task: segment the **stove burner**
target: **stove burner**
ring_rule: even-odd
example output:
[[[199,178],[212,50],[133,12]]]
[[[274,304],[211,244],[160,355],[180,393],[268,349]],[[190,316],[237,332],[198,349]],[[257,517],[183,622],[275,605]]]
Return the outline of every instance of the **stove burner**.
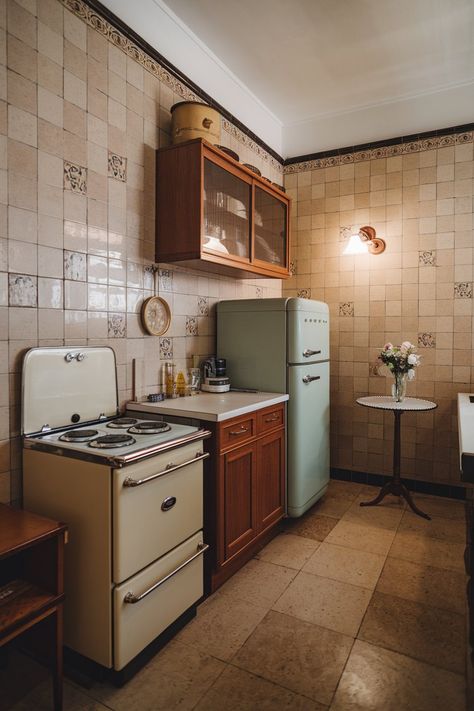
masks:
[[[123,417],[114,420],[107,424],[107,427],[110,428],[125,429],[135,424],[139,421],[137,419],[129,417]]]
[[[98,430],[77,429],[66,432],[59,437],[59,440],[67,442],[86,442],[90,440],[98,434]]]
[[[137,441],[129,435],[125,434],[107,434],[99,437],[88,443],[90,447],[99,448],[114,448],[121,447],[133,444]]]
[[[161,421],[142,421],[144,422],[139,422],[128,429],[128,432],[134,434],[159,434],[172,430],[169,424],[165,422]]]

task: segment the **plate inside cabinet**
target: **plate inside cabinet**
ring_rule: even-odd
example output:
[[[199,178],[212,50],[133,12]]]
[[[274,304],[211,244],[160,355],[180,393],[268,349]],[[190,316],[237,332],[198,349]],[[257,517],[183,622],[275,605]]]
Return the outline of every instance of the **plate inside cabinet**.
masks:
[[[152,296],[144,300],[141,309],[141,319],[143,327],[149,334],[157,336],[162,335],[168,330],[171,320],[171,315],[169,305],[163,298],[156,296]]]

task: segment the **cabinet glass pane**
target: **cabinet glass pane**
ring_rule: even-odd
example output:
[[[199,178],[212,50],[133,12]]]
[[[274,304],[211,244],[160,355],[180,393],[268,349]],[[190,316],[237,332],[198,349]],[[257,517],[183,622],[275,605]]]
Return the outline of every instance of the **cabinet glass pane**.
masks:
[[[228,254],[248,259],[250,255],[250,218],[251,186],[237,177],[205,158],[204,167],[204,232],[203,247],[217,251],[224,255]]]
[[[254,255],[256,259],[286,268],[287,213],[287,206],[272,195],[256,186],[255,191],[255,211],[254,222],[255,236]]]

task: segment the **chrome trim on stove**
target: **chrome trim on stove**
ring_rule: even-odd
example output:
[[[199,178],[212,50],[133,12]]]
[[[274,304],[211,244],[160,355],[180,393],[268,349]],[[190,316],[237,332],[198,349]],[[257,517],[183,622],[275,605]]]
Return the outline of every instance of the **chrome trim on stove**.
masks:
[[[208,453],[197,453],[195,457],[177,465],[172,464],[168,464],[164,470],[144,478],[136,480],[127,476],[123,482],[123,487],[137,487],[180,469],[191,464],[204,459],[206,459],[211,455]]]
[[[131,434],[159,434],[167,432],[171,430],[171,426],[167,423],[163,421],[145,420],[129,427],[127,431]]]
[[[134,452],[120,456],[114,456],[106,454],[104,450],[82,449],[78,450],[70,448],[61,447],[58,441],[54,442],[43,440],[39,437],[25,436],[23,440],[24,448],[33,450],[46,452],[60,456],[64,456],[117,468],[121,468],[137,461],[151,457],[161,453],[165,451],[174,449],[199,440],[209,438],[212,434],[209,430],[201,429],[189,435],[166,441],[154,446]]]
[[[138,603],[173,577],[189,564],[208,550],[210,546],[201,541],[197,546],[197,552],[181,564],[171,572],[155,583],[149,588],[142,593],[137,595],[132,592],[127,593],[124,598],[124,603],[134,604]]]
[[[64,358],[67,363],[71,363],[73,360],[77,360],[77,362],[81,362],[82,361],[87,357],[85,353],[80,351],[78,352],[68,352],[65,356]]]

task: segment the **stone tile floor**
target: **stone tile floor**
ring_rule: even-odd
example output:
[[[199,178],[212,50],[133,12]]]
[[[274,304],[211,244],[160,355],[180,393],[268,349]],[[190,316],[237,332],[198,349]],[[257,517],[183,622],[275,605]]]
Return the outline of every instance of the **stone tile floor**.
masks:
[[[301,519],[284,522],[283,531],[225,585],[200,606],[197,617],[121,690],[99,682],[87,690],[65,680],[65,711],[89,710],[140,711],[182,710],[211,711],[251,711],[256,710],[329,711],[465,711],[465,641],[464,504],[452,500],[415,496],[418,505],[433,516],[431,523],[416,516],[400,500],[390,497],[376,508],[360,508],[359,502],[374,496],[374,488],[332,480],[326,497]],[[0,694],[0,708],[41,711],[50,708],[50,686],[37,666],[26,659],[26,669],[13,685],[17,695]],[[34,686],[28,691],[27,677]]]

